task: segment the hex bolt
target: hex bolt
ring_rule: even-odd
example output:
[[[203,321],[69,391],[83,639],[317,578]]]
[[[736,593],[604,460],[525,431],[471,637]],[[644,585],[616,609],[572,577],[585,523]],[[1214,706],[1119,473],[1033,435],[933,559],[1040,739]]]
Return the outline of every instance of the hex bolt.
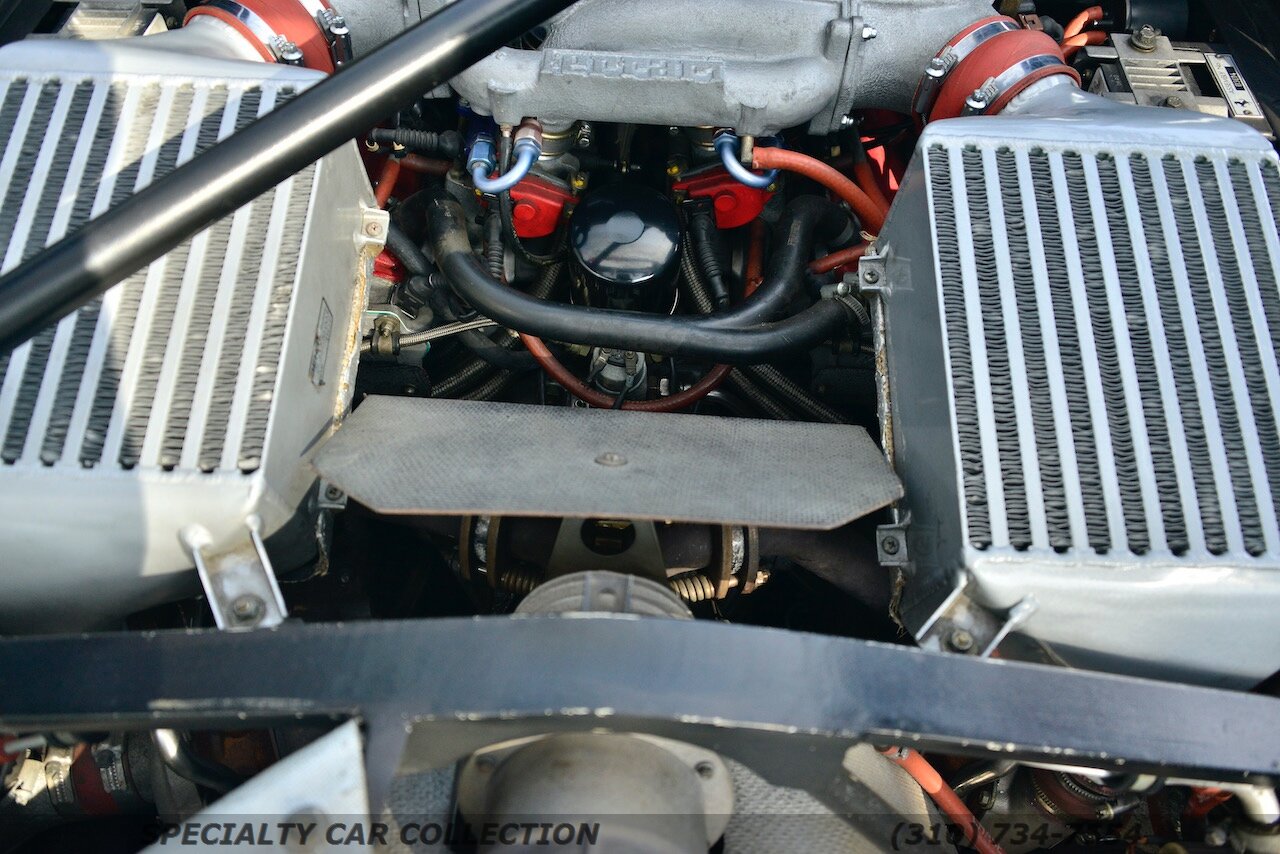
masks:
[[[1143,24],[1130,35],[1130,43],[1135,49],[1146,52],[1154,51],[1156,45],[1156,40],[1160,33],[1152,24]]]
[[[965,653],[970,651],[974,648],[975,642],[971,633],[963,628],[957,628],[952,630],[947,640],[948,646],[952,649],[957,652]]]
[[[871,40],[877,37],[878,31],[875,27],[864,25],[861,31],[861,38],[865,41]]]
[[[627,464],[627,459],[621,454],[614,452],[604,452],[595,458],[595,463],[608,467],[620,467]]]
[[[1183,98],[1177,95],[1169,95],[1164,102],[1164,106],[1176,109],[1181,109],[1186,107],[1187,105]]]
[[[881,550],[887,555],[896,555],[900,550],[900,543],[897,537],[893,536],[885,536],[881,542]]]
[[[710,761],[703,761],[696,764],[695,769],[696,773],[703,779],[709,779],[715,775],[715,767]]]
[[[246,624],[255,622],[261,618],[264,608],[264,602],[257,595],[245,594],[238,597],[232,602],[230,610],[232,615],[237,622]]]

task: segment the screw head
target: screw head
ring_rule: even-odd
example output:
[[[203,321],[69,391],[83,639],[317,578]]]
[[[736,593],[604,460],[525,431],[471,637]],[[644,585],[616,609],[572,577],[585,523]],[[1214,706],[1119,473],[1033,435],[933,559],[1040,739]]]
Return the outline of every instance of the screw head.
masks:
[[[381,223],[377,221],[370,221],[364,226],[364,231],[367,236],[374,237],[380,236],[383,232],[383,227]]]
[[[873,39],[877,37],[878,33],[877,28],[870,26],[863,26],[861,33],[861,37],[864,41]]]
[[[855,126],[858,121],[851,116],[846,115],[841,117],[840,122],[840,126],[843,128],[849,128]]]
[[[261,618],[265,603],[257,596],[250,594],[245,594],[238,597],[233,601],[230,609],[232,615],[237,622],[245,624],[255,622]]]
[[[325,492],[325,497],[329,500],[337,500],[341,498],[343,494],[341,490],[335,486],[331,485],[326,487]]]
[[[608,467],[620,467],[627,464],[627,459],[622,455],[615,452],[604,452],[597,456],[594,461],[597,464]]]
[[[1181,109],[1187,106],[1183,98],[1177,95],[1169,95],[1164,102],[1164,106],[1175,109]]]
[[[896,555],[900,550],[900,542],[896,536],[885,536],[881,542],[881,548],[884,553],[888,555]]]
[[[1144,24],[1132,32],[1130,39],[1130,43],[1135,49],[1143,51],[1153,51],[1156,45],[1156,39],[1160,31],[1150,24]]]
[[[879,275],[877,271],[872,269],[868,269],[863,272],[862,277],[865,283],[875,285],[879,280]]]
[[[975,640],[970,632],[962,628],[957,628],[952,630],[947,640],[949,646],[954,650],[958,652],[967,652],[973,649],[975,644]]]

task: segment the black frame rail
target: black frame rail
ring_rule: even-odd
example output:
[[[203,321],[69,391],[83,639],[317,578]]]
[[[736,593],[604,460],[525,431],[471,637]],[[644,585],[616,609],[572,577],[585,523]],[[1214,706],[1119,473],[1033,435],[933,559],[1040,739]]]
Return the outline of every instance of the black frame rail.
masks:
[[[1020,663],[977,659],[842,638],[737,625],[610,616],[565,618],[547,616],[293,625],[251,632],[177,631],[20,638],[0,640],[0,731],[246,727],[359,718],[364,723],[371,798],[379,804],[395,771],[446,767],[484,745],[530,734],[601,727],[662,735],[706,746],[748,765],[773,783],[810,790],[837,810],[863,812],[876,808],[840,768],[844,752],[855,743],[900,744],[954,753],[1228,782],[1274,783],[1280,776],[1280,698]]]

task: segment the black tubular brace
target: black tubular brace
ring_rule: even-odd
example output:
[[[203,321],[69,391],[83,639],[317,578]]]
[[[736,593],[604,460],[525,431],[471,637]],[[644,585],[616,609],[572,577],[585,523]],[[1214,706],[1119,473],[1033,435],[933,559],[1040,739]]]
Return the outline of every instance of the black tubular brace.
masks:
[[[856,320],[854,313],[839,299],[825,299],[787,320],[755,325],[748,317],[775,312],[774,304],[758,299],[760,292],[737,308],[702,317],[649,315],[615,310],[588,308],[536,299],[493,280],[471,248],[462,207],[442,190],[429,190],[426,212],[428,231],[437,264],[455,291],[479,312],[512,329],[554,341],[635,350],[644,352],[698,358],[725,364],[755,364],[790,351],[809,348],[840,333]],[[787,296],[793,295],[790,285],[767,282],[760,290]],[[774,253],[796,258],[801,271],[809,255],[798,251]],[[812,229],[806,245],[812,248]]]
[[[0,279],[0,352],[7,351],[150,263],[211,224],[228,215],[434,88],[571,5],[574,0],[461,0],[446,5],[410,29],[184,164]]]

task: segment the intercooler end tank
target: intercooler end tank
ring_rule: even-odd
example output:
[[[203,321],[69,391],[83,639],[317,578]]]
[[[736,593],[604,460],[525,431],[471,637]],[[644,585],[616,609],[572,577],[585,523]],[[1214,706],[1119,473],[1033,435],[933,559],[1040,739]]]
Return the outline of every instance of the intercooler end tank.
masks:
[[[1280,669],[1280,524],[1280,377],[1276,355],[1280,340],[1280,170],[1265,138],[1232,121],[1150,108],[1119,108],[1059,86],[1041,116],[1009,115],[960,119],[927,125],[889,219],[860,274],[881,294],[880,354],[888,379],[882,387],[886,442],[905,487],[906,579],[901,615],[913,632],[926,630],[940,603],[962,582],[977,603],[1002,615],[1019,603],[1020,630],[1075,665],[1243,688]]]
[[[198,541],[213,550],[258,530],[281,570],[315,555],[316,529],[304,506],[317,479],[309,458],[349,407],[366,271],[385,227],[353,143],[283,182],[64,319],[49,325],[0,361],[0,631],[67,630],[108,625],[128,613],[199,590],[190,544]],[[14,44],[0,51],[0,241],[5,272],[323,77],[315,72],[274,64],[230,61],[163,52],[141,39],[118,42],[41,41]]]

